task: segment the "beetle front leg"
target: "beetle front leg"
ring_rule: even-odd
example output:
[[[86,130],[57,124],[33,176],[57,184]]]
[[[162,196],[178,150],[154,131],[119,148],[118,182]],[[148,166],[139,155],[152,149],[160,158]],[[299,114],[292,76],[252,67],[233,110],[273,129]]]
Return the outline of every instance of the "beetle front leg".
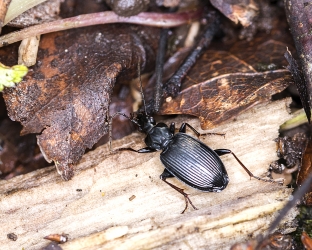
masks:
[[[160,175],[160,179],[166,183],[171,187],[177,191],[184,196],[186,205],[184,210],[180,213],[183,214],[185,212],[188,207],[188,203],[190,203],[192,207],[196,210],[198,210],[192,203],[192,202],[188,196],[189,195],[185,193],[183,189],[179,188],[176,186],[166,181],[168,180],[165,179],[174,177],[168,170],[164,169],[164,172]]]
[[[182,123],[181,128],[180,126],[179,132],[184,133],[186,133],[186,127],[188,127],[195,133],[198,138],[201,136],[210,135],[216,135],[225,136],[225,134],[221,133],[204,133],[202,134],[197,131],[194,127],[187,123]]]
[[[283,184],[283,183],[269,179],[260,178],[260,177],[254,175],[238,158],[231,150],[227,149],[216,149],[215,152],[220,156],[227,154],[232,154],[239,164],[240,164],[250,177],[250,178],[254,178],[261,181],[274,183]]]
[[[139,153],[149,153],[156,152],[157,150],[147,147],[137,150],[130,148],[119,148],[114,151],[131,151]]]
[[[173,121],[170,125],[169,130],[174,136],[175,133],[175,124]]]

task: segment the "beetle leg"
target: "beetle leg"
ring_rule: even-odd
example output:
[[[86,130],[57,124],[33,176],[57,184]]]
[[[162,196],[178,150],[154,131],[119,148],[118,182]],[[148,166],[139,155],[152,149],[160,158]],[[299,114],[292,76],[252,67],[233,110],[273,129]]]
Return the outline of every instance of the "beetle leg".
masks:
[[[258,180],[266,182],[271,182],[273,183],[284,184],[279,181],[273,181],[275,180],[261,178],[252,174],[252,173],[238,158],[231,150],[227,149],[216,149],[215,152],[220,156],[227,154],[232,154],[237,161],[244,169],[248,174],[251,177],[249,178],[254,178]]]
[[[146,147],[138,150],[134,150],[138,153],[147,153],[156,152],[157,150],[152,148]]]
[[[169,129],[172,134],[176,133],[175,132],[175,124],[173,121],[170,125]]]
[[[119,148],[115,150],[117,151],[131,151],[139,153],[147,153],[156,152],[157,150],[147,147],[137,150],[130,148]]]
[[[225,136],[225,134],[221,133],[204,133],[202,134],[197,131],[194,127],[187,123],[182,123],[181,128],[180,126],[179,132],[184,133],[186,133],[186,127],[190,128],[196,135],[199,139],[200,136],[211,135],[216,135]]]
[[[193,204],[189,197],[188,198],[188,194],[185,193],[183,189],[179,188],[176,186],[170,183],[165,179],[174,177],[168,170],[164,169],[164,172],[160,175],[160,179],[166,183],[171,187],[184,196],[186,205],[184,210],[180,213],[183,214],[185,212],[188,207],[188,203],[190,203],[192,207],[196,210],[198,210]]]

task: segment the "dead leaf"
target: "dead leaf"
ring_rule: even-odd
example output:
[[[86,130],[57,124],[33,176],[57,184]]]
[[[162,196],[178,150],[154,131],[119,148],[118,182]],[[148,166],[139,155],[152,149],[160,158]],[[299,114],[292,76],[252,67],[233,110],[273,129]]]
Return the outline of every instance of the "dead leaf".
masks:
[[[301,239],[302,242],[306,250],[312,250],[312,240],[306,232],[302,232]]]
[[[297,180],[296,182],[298,186],[301,186],[311,173],[312,171],[312,167],[311,169],[312,163],[312,143],[311,139],[310,139],[306,147],[304,154],[303,154],[301,167],[297,176]],[[312,204],[312,184],[309,191],[309,192],[305,194],[304,199],[304,203],[307,205],[311,206]]]
[[[211,0],[211,4],[216,8],[222,12],[222,13],[236,24],[240,23],[244,26],[248,26],[250,25],[257,14],[258,10],[258,7],[255,1],[250,0],[246,1],[221,0]]]
[[[161,114],[188,114],[198,116],[201,121],[201,127],[204,129],[212,128],[218,124],[227,120],[236,115],[243,110],[252,106],[258,102],[270,99],[273,94],[281,91],[286,88],[289,83],[292,82],[291,77],[288,71],[284,69],[268,71],[258,72],[255,68],[260,66],[265,67],[270,67],[270,65],[276,67],[281,67],[281,63],[276,58],[283,58],[283,53],[280,53],[280,57],[275,57],[273,52],[277,51],[276,46],[280,48],[282,45],[274,41],[270,41],[258,46],[258,51],[254,51],[252,55],[247,56],[245,60],[240,59],[232,53],[221,51],[207,51],[200,59],[190,72],[188,78],[183,84],[183,90],[177,98],[163,104]],[[264,50],[271,49],[274,60],[269,61],[264,57]],[[252,64],[247,63],[252,60]],[[238,55],[242,57],[245,55]]]
[[[28,10],[24,8],[29,8],[29,4],[20,2],[13,1],[13,5],[10,8],[10,15],[6,16],[5,20],[5,24],[9,26],[20,27],[25,27],[34,25],[55,20],[59,18],[60,7],[62,0],[51,0],[47,1],[41,1],[42,3],[34,6]],[[20,10],[19,15],[15,16],[12,14],[18,14],[18,10]],[[33,4],[37,3],[33,2]],[[14,11],[11,10],[14,9]]]
[[[38,55],[38,60],[32,71],[15,89],[5,90],[4,97],[10,118],[21,122],[23,126],[22,134],[37,133],[38,143],[44,156],[48,162],[54,161],[59,172],[66,181],[73,176],[73,165],[79,161],[86,148],[90,148],[108,131],[105,122],[111,95],[117,76],[120,82],[128,81],[137,75],[137,63],[140,59],[143,70],[150,70],[153,62],[153,55],[157,47],[157,39],[158,29],[126,25],[108,25],[106,26],[99,26],[48,34],[42,38]]]
[[[167,99],[160,111],[161,114],[187,114],[199,117],[201,122],[202,129],[209,129],[238,115],[237,114],[259,102],[270,100],[272,95],[285,89],[289,84],[293,82],[290,73],[284,67],[287,63],[283,55],[287,45],[279,41],[284,38],[273,32],[269,35],[262,35],[250,42],[246,41],[236,42],[234,46],[228,51],[224,51],[213,49],[206,51],[191,70],[182,86],[183,89],[177,97],[173,99]],[[289,40],[284,35],[285,42]]]
[[[286,88],[291,81],[291,77],[287,70],[281,70],[261,72],[255,72],[234,57],[224,52],[224,64],[218,59],[211,63],[205,66],[208,68],[214,69],[217,76],[203,82],[196,84],[185,89],[174,99],[168,101],[163,104],[161,114],[187,114],[199,117],[202,129],[209,129],[235,116],[240,112],[262,101],[269,100],[273,94],[277,93]],[[240,71],[245,73],[230,73],[231,62],[236,61],[236,64]],[[209,59],[209,51],[204,55]],[[190,78],[189,82],[197,80]],[[222,67],[218,72],[217,67]],[[210,73],[205,73],[201,75],[207,75]],[[229,72],[225,75],[223,72]]]

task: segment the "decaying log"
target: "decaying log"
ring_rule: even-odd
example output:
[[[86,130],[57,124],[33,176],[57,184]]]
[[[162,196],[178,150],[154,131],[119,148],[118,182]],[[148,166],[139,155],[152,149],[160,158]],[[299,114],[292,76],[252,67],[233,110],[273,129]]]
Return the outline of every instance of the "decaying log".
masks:
[[[85,155],[77,167],[74,178],[67,182],[63,181],[53,167],[43,169],[5,181],[0,181],[0,225],[1,229],[0,244],[2,249],[40,249],[49,243],[43,237],[52,234],[67,234],[69,239],[67,243],[60,245],[64,249],[151,249],[228,249],[233,243],[245,240],[264,232],[287,200],[292,190],[279,185],[251,179],[231,155],[222,157],[229,174],[230,182],[227,188],[220,193],[204,193],[187,187],[175,179],[169,180],[185,190],[199,210],[194,210],[190,207],[185,213],[181,214],[185,204],[183,197],[159,179],[163,167],[159,159],[159,153],[141,154],[125,151],[110,155],[107,144]],[[254,174],[264,177],[271,161],[276,160],[276,147],[273,139],[277,137],[279,125],[290,118],[287,108],[287,102],[283,100],[278,102],[261,104],[239,116],[234,120],[215,129],[214,132],[226,132],[225,139],[221,136],[207,136],[201,139],[213,148],[230,148]],[[113,144],[114,148],[130,146],[138,149],[144,146],[142,134],[135,133]],[[198,128],[198,120],[179,116],[175,121],[178,127],[184,120]],[[291,222],[297,213],[294,209],[285,220]],[[15,233],[18,239],[14,241],[7,238],[8,233]],[[293,230],[290,224],[283,223],[283,228],[287,231]],[[164,122],[170,123],[171,119]]]

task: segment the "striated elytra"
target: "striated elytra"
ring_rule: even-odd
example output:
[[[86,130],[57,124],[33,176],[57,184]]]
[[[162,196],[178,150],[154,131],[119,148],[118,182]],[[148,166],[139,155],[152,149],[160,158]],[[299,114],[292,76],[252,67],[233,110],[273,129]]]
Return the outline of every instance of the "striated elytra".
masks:
[[[172,137],[172,138],[160,155],[160,159],[166,168],[171,174],[190,187],[206,192],[219,192],[226,188],[229,181],[228,175],[223,163],[216,152],[200,141],[184,133],[178,133]]]

